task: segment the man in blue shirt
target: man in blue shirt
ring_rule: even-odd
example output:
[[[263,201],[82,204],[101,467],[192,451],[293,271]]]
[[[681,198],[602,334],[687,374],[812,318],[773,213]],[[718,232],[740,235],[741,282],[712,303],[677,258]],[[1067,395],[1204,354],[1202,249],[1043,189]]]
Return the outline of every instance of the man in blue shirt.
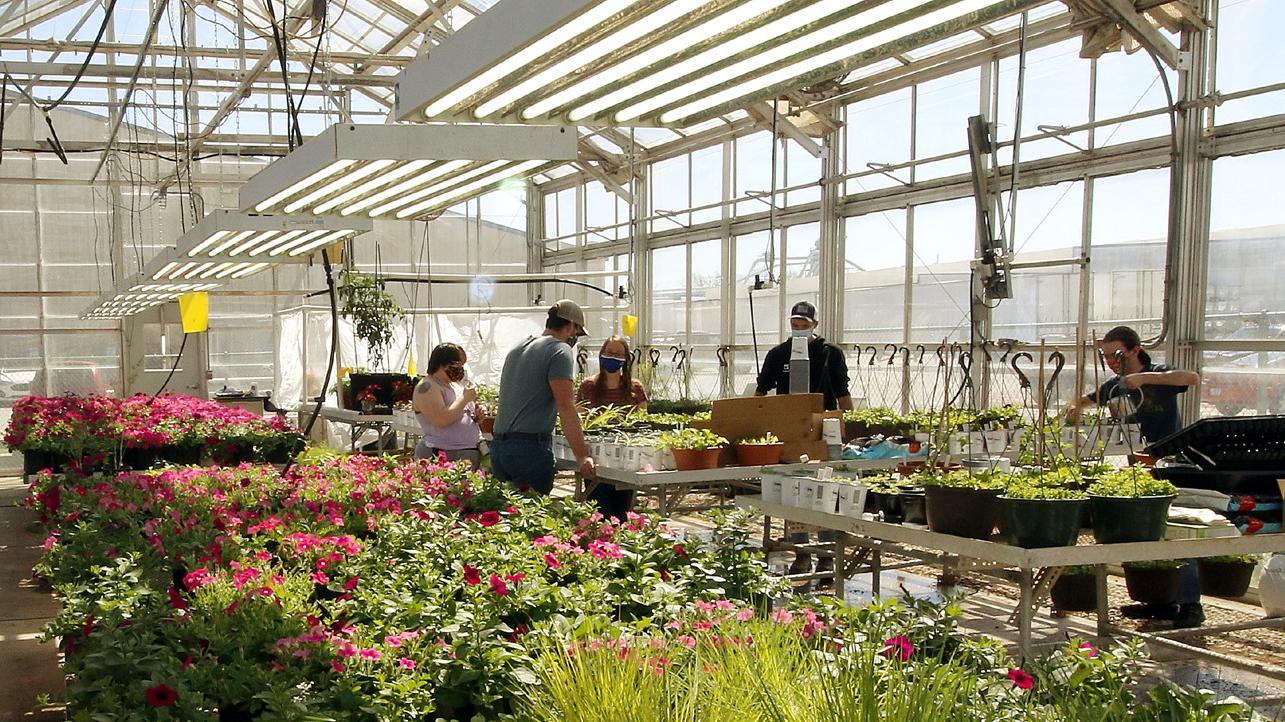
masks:
[[[571,300],[562,300],[549,309],[543,334],[527,338],[508,353],[502,370],[499,394],[499,404],[490,452],[493,471],[496,477],[520,488],[547,494],[551,492],[556,471],[551,442],[555,424],[555,416],[561,420],[563,433],[576,456],[581,474],[590,479],[597,477],[595,461],[588,452],[573,395],[574,347],[580,337],[586,335],[584,312]]]
[[[1144,439],[1151,444],[1181,430],[1183,424],[1177,401],[1178,396],[1200,382],[1199,374],[1153,362],[1142,346],[1138,333],[1127,326],[1118,326],[1107,332],[1100,345],[1108,366],[1116,375],[1104,383],[1099,389],[1076,400],[1067,410],[1067,419],[1075,419],[1083,408],[1093,405],[1108,406],[1117,418],[1139,425]],[[1176,628],[1198,627],[1204,622],[1204,614],[1200,599],[1198,568],[1194,561],[1188,561],[1182,571],[1182,581],[1177,605],[1129,605],[1121,610],[1127,616],[1172,619]]]

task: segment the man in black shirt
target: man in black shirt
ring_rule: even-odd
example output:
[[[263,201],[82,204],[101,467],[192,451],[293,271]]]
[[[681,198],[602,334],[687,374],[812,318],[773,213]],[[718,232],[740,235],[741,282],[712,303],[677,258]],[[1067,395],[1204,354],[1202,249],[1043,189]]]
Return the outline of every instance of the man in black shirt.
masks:
[[[1199,374],[1153,362],[1142,346],[1138,333],[1125,325],[1109,330],[1099,345],[1108,366],[1116,374],[1098,389],[1074,401],[1067,410],[1067,419],[1075,419],[1083,408],[1093,405],[1108,406],[1117,418],[1139,425],[1144,439],[1148,442],[1156,442],[1180,430],[1183,425],[1176,398],[1200,382]],[[1129,605],[1121,610],[1127,616],[1172,619],[1176,628],[1198,627],[1204,622],[1204,614],[1200,599],[1198,568],[1194,561],[1188,560],[1183,569],[1177,605]]]
[[[826,410],[853,409],[849,388],[849,377],[845,359],[842,350],[814,332],[818,324],[815,306],[807,301],[800,301],[792,307],[790,321],[792,337],[767,352],[757,379],[756,396],[764,396],[774,388],[779,395],[789,393],[790,366],[792,338],[796,336],[808,338],[808,351],[810,366],[810,392],[824,394]]]
[[[773,389],[779,394],[790,393],[790,365],[793,337],[808,338],[809,374],[809,392],[824,394],[826,410],[851,410],[853,406],[850,394],[848,370],[842,350],[814,332],[818,324],[815,305],[801,300],[792,307],[790,316],[791,338],[768,351],[758,376],[755,396],[764,396]],[[811,556],[805,552],[797,552],[794,560],[788,570],[788,574],[803,574],[811,571]],[[828,557],[818,560],[817,573],[833,571],[833,559]],[[794,532],[790,536],[791,543],[804,544],[808,542],[808,532]],[[819,535],[820,542],[834,542],[836,533],[823,531]]]

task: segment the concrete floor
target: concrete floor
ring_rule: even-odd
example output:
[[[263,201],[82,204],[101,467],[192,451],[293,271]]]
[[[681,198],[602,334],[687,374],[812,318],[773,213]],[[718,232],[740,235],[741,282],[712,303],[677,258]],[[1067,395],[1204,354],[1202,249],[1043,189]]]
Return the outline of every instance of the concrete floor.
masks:
[[[63,682],[58,650],[52,643],[41,644],[39,640],[41,629],[58,611],[58,604],[50,593],[34,584],[31,579],[32,566],[39,559],[43,537],[32,512],[19,506],[26,490],[19,478],[0,478],[0,722],[59,720],[64,718],[61,706],[37,708],[37,697],[44,694],[55,700],[62,699]]]

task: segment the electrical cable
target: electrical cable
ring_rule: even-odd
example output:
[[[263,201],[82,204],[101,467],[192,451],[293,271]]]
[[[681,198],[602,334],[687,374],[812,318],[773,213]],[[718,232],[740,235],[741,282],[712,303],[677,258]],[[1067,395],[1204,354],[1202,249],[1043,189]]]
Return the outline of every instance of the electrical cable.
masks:
[[[324,403],[334,370],[336,353],[339,345],[339,316],[336,286],[328,250],[323,248],[321,254],[331,308],[331,341],[326,372],[324,376],[320,392],[317,397],[315,406],[307,424],[302,432],[305,439],[310,439],[312,431],[319,416]],[[293,457],[280,472],[280,478],[285,478],[295,463]]]
[[[180,363],[188,338],[191,335],[185,332],[171,369],[165,380],[155,394],[149,399],[148,404],[150,406],[160,394],[164,392],[169,383],[172,379]]]
[[[69,97],[85,74],[94,57],[111,22],[117,0],[109,0],[105,12],[104,19],[82,65],[66,88],[61,96],[41,109],[46,113],[53,110]]]
[[[750,315],[752,343],[755,355],[756,375],[761,372],[761,364],[760,360],[754,311],[753,296],[754,289],[752,287],[748,292],[748,303]]]

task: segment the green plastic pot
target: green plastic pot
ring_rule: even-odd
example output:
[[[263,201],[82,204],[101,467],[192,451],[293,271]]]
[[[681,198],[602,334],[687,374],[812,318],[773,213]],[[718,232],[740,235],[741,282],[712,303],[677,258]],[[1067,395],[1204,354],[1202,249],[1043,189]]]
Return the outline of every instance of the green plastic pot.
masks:
[[[926,486],[926,514],[928,527],[933,532],[983,540],[991,537],[1000,516],[999,497],[1000,490],[983,490],[938,486]]]
[[[1067,575],[1063,574],[1050,586],[1050,596],[1053,608],[1065,612],[1088,612],[1097,610],[1097,580],[1095,574],[1085,574]]]
[[[1102,496],[1090,495],[1090,504],[1092,511],[1094,539],[1100,544],[1158,541],[1164,538],[1169,508],[1177,495],[1132,497]]]
[[[1174,603],[1178,595],[1180,584],[1180,568],[1135,567],[1125,564],[1123,568],[1127,591],[1130,598],[1144,604],[1164,605]]]
[[[1025,548],[1043,548],[1075,545],[1078,535],[1081,510],[1088,502],[1084,499],[1018,499],[1000,496],[999,503],[1002,522],[1008,543]]]
[[[1229,562],[1206,559],[1198,559],[1201,594],[1220,597],[1233,598],[1242,597],[1247,593],[1256,564],[1252,562]]]

